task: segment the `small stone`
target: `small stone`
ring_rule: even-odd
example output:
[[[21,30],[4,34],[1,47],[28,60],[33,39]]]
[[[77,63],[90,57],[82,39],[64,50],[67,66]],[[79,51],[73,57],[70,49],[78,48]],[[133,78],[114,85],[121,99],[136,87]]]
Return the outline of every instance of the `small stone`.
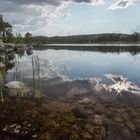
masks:
[[[104,138],[106,137],[106,130],[104,126],[101,126],[100,129],[101,136]]]
[[[65,133],[69,133],[70,131],[69,127],[63,127],[63,132]]]
[[[32,135],[32,138],[37,138],[37,135]]]
[[[123,120],[121,116],[119,115],[116,116],[112,119],[117,122],[123,122]]]
[[[70,140],[80,140],[80,139],[79,135],[75,134],[73,134],[70,138]]]
[[[130,136],[130,129],[128,127],[124,127],[121,131],[124,137],[126,137],[126,138]]]
[[[21,129],[21,127],[22,126],[18,125],[14,128],[17,129]]]
[[[26,121],[22,124],[27,124],[29,122]]]
[[[136,130],[136,128],[134,124],[130,121],[126,121],[128,122],[125,122],[126,126],[132,130]]]
[[[53,119],[57,117],[57,115],[55,114],[51,114],[50,113],[49,118]]]
[[[70,128],[75,131],[79,131],[81,129],[80,126],[76,125],[74,125]]]
[[[95,126],[94,129],[94,133],[100,135],[100,126]]]
[[[103,116],[99,115],[95,115],[95,119],[94,120],[96,125],[103,125]]]
[[[32,125],[30,124],[26,125],[29,127]]]
[[[26,132],[25,130],[24,134],[28,134],[27,130]]]
[[[66,123],[67,122],[69,123],[73,123],[77,120],[76,119],[73,114],[68,116],[65,118]]]
[[[126,108],[118,108],[115,110],[119,113],[124,113],[126,110]]]
[[[102,139],[101,135],[97,134],[95,134],[94,137],[95,140],[102,140]]]
[[[61,122],[61,126],[66,127],[68,127],[72,125],[66,122]]]
[[[138,129],[140,130],[140,119],[133,119],[133,121],[135,125],[137,128]]]
[[[102,113],[107,111],[107,107],[106,109],[103,104],[99,103],[94,104],[97,105],[95,107],[95,111],[98,112],[102,112]]]
[[[92,137],[92,135],[87,132],[83,132],[82,136],[85,138],[91,139]]]
[[[13,128],[17,126],[17,124],[13,124],[9,126],[9,128]]]
[[[17,134],[21,131],[16,129],[13,131]]]
[[[87,124],[84,126],[90,134],[93,134],[94,130],[94,127],[92,125],[88,124]]]
[[[72,110],[72,111],[75,116],[75,117],[82,118],[88,118],[89,116],[89,115],[86,109],[85,109],[81,107],[77,107],[73,109]]]
[[[87,110],[87,112],[90,116],[91,115],[94,113],[93,110]]]
[[[133,114],[136,118],[136,116],[140,116],[140,115],[137,111],[133,110],[131,112],[132,116]]]
[[[130,119],[128,114],[126,113],[122,113],[122,116],[125,121],[129,120]]]
[[[5,128],[4,126],[3,131],[7,131],[8,130],[6,126]]]

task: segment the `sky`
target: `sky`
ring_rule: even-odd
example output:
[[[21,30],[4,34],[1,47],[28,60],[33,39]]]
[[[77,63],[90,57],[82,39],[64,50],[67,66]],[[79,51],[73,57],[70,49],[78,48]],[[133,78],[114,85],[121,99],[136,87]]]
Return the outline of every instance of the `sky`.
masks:
[[[140,0],[0,0],[0,13],[3,15],[5,20],[9,22],[13,25],[13,34],[20,33],[23,35],[27,32],[31,32],[33,35],[54,36],[78,35],[85,34],[108,33],[127,33],[140,32]]]

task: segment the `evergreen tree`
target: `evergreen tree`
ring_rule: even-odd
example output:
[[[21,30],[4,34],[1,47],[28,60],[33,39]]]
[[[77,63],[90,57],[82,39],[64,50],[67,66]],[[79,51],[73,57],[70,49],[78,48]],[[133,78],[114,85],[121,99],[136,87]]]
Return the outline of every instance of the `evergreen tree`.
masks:
[[[12,35],[13,37],[12,32],[12,25],[10,23],[6,22],[3,20],[3,16],[1,14],[0,17],[0,33],[2,40],[2,41],[6,43],[7,42],[11,42],[12,40]]]

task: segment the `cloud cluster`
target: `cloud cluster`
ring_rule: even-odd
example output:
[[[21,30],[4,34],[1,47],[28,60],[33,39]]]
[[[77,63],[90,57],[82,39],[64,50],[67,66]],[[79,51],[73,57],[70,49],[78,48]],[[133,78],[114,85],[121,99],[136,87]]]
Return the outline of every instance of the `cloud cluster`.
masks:
[[[104,1],[102,0],[0,0],[0,11],[9,22],[13,25],[16,32],[20,32],[24,34],[26,31],[30,31],[36,34],[36,33],[41,31],[41,27],[43,29],[51,23],[58,18],[64,18],[64,16],[61,12],[62,8],[63,9],[69,4],[73,2],[78,3],[84,3],[89,4],[100,5],[104,3]]]
[[[58,6],[65,2],[69,2],[84,3],[89,3],[94,4],[92,3],[97,4],[95,3],[100,4],[98,3],[102,4],[100,3],[104,1],[102,0],[21,0],[23,1],[17,0],[1,0],[1,2],[4,2],[8,4],[14,3],[20,5],[47,5],[45,4],[49,5]]]
[[[27,31],[31,32],[34,34],[36,34],[42,30],[46,29],[46,27],[57,20],[57,19],[60,20],[60,19],[65,20],[67,16],[67,13],[63,13],[61,12],[62,10],[63,9],[73,2],[74,3],[80,4],[97,5],[103,5],[105,4],[105,0],[0,0],[0,14],[1,12],[4,16],[6,20],[7,20],[13,25],[15,32],[20,32],[23,34]],[[119,0],[119,1],[109,7],[109,9],[115,9],[126,8],[129,6],[134,4],[135,0]]]
[[[113,10],[126,8],[132,5],[134,5],[134,4],[136,0],[120,0],[110,6],[109,9]]]

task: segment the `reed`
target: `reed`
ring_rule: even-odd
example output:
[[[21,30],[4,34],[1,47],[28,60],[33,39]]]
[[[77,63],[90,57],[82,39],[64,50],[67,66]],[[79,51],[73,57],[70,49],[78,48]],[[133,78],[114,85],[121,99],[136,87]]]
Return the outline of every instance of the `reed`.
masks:
[[[20,71],[19,62],[19,56],[15,57],[15,63],[14,76],[14,80],[17,81],[21,81]]]
[[[25,96],[29,89],[21,83],[22,81],[20,67],[20,62],[19,61],[20,57],[19,56],[15,56],[15,64],[14,75],[14,79],[15,81],[19,81],[20,83],[20,87],[18,96],[20,100],[22,98]]]
[[[33,76],[32,74],[33,78],[33,89],[34,97],[40,99],[42,96],[41,88],[40,79],[40,64],[39,57],[37,56],[32,56],[32,72]]]

